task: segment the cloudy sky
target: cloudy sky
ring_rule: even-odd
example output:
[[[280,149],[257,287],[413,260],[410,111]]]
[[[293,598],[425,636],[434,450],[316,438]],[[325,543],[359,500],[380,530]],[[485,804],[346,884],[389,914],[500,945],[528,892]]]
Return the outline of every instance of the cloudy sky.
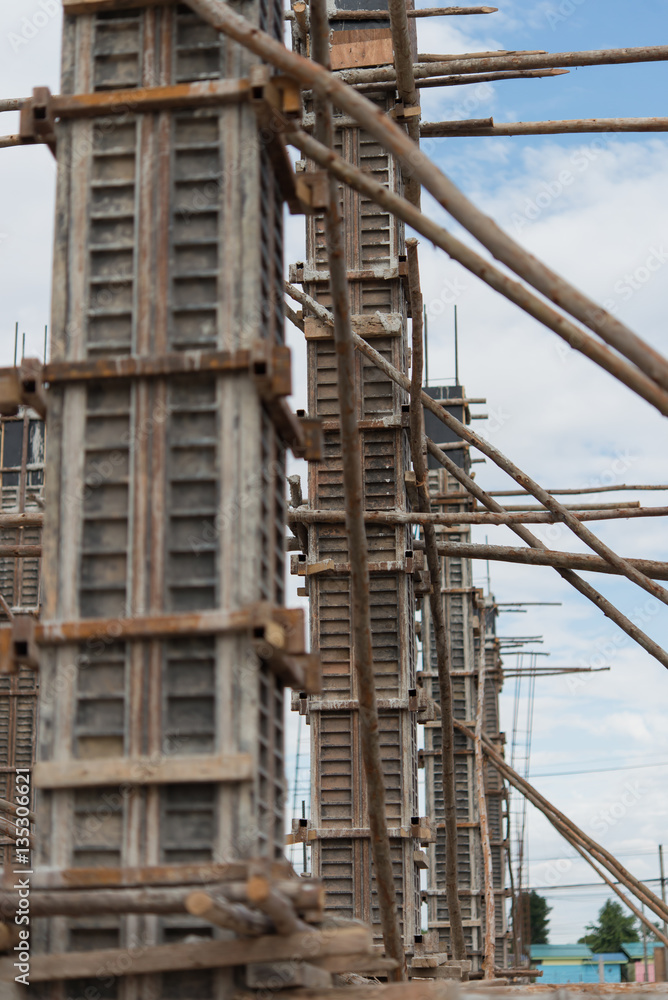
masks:
[[[643,879],[658,877],[657,844],[668,841],[668,674],[549,569],[491,564],[491,587],[498,600],[562,602],[560,607],[537,607],[498,618],[501,634],[542,636],[540,664],[610,666],[610,672],[537,681],[530,772],[538,788]],[[427,151],[474,201],[545,262],[614,312],[651,344],[668,353],[665,316],[668,297],[668,161],[665,137],[658,134],[432,139]],[[488,420],[473,425],[547,488],[668,482],[665,424],[652,408],[423,241],[420,262],[429,317],[429,370],[433,384],[454,379],[453,304],[458,305],[460,373],[469,395],[486,397]],[[510,0],[493,16],[418,20],[420,51],[449,52],[502,49],[565,51],[662,44],[668,24],[663,0],[648,0],[632,8],[619,0]],[[560,77],[422,92],[425,120],[495,117],[496,122],[620,116],[642,117],[664,115],[668,76],[664,63],[582,68]],[[11,363],[15,321],[26,335],[26,353],[40,354],[49,313],[54,161],[44,147],[0,150],[0,364]],[[538,814],[529,809],[529,885],[544,889],[552,906],[551,941],[575,941],[607,897],[594,876]],[[0,97],[23,97],[37,84],[58,90],[59,19],[50,0],[12,0],[0,9]],[[662,519],[597,524],[599,536],[625,555],[667,560],[668,532]],[[591,574],[592,583],[664,646],[668,641],[666,608],[629,583]],[[536,530],[552,548],[582,552],[583,546],[564,529]],[[488,489],[512,488],[514,484],[488,462],[476,466],[477,480]],[[289,220],[288,260],[303,259],[303,221]],[[504,528],[477,529],[477,539],[509,545],[520,542]],[[503,695],[503,726],[511,734],[515,681],[507,681]],[[303,347],[294,335],[297,406],[302,403]],[[644,504],[668,504],[668,492],[637,494]],[[424,209],[448,225],[446,215],[425,196]],[[2,134],[17,131],[15,116],[4,114]],[[662,263],[645,281],[647,258]],[[476,567],[476,582],[485,583],[483,563]],[[604,500],[629,499],[636,495],[612,493]]]

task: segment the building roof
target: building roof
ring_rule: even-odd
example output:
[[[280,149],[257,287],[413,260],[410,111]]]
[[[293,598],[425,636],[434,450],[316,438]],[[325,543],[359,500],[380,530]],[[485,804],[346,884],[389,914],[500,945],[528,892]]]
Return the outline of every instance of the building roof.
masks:
[[[593,953],[588,946],[580,944],[574,944],[552,945],[531,945],[531,960],[538,960],[556,958],[565,959],[572,958],[580,961],[589,960],[593,957]]]
[[[630,959],[635,961],[642,960],[644,956],[644,950],[642,941],[635,942],[622,943],[621,947],[628,957]],[[652,942],[648,942],[647,947],[648,961],[653,961],[653,949],[654,945]]]
[[[623,952],[609,953],[594,953],[591,958],[596,962],[603,960],[605,964],[616,964],[614,963],[625,964],[628,960],[628,955],[622,951]]]

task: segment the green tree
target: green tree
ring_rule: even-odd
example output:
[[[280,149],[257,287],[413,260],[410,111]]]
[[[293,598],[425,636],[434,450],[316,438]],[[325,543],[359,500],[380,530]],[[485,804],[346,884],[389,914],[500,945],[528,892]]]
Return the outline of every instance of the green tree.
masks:
[[[588,924],[585,929],[587,933],[577,942],[589,946],[594,953],[615,952],[620,950],[622,942],[639,941],[639,936],[635,917],[626,914],[620,903],[609,899],[600,910],[598,916],[598,924]]]
[[[514,914],[518,920],[522,937],[529,930],[531,944],[548,944],[548,938],[549,920],[548,916],[552,909],[547,903],[546,899],[538,894],[534,889],[527,893],[522,893],[518,901],[518,907]],[[527,927],[527,915],[529,927]]]
[[[548,916],[552,909],[547,903],[546,899],[538,894],[534,889],[529,893],[530,926],[531,944],[548,944],[549,916]]]

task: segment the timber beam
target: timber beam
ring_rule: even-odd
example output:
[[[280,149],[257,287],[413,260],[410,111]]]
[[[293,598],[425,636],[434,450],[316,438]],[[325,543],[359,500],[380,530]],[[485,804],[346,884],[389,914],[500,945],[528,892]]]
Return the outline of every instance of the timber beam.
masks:
[[[177,635],[199,635],[250,632],[258,656],[290,687],[313,694],[320,692],[320,661],[318,655],[305,650],[303,610],[258,603],[239,610],[138,616],[130,618],[89,619],[39,623],[30,616],[16,616],[10,626],[0,629],[0,660],[2,673],[14,673],[21,663],[35,668],[38,664],[37,647],[96,642],[135,641],[164,639]]]

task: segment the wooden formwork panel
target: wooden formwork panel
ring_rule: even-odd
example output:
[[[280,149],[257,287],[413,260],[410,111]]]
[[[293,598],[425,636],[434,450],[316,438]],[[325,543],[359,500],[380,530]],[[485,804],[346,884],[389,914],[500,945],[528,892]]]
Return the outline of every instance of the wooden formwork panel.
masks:
[[[45,620],[108,619],[108,629],[82,644],[49,648],[43,655],[39,762],[67,771],[67,765],[127,762],[126,780],[111,786],[87,778],[79,787],[44,787],[39,795],[39,866],[60,869],[218,863],[251,857],[280,858],[284,839],[283,685],[248,632],[123,641],[113,623],[138,616],[242,608],[261,601],[283,605],[284,452],[249,370],[231,374],[197,374],[52,386],[47,471],[50,492],[45,529]],[[217,108],[140,112],[58,125],[58,178],[52,361],[159,355],[196,349],[233,351],[282,342],[282,208],[276,179],[259,141],[254,111],[247,103]],[[80,93],[246,76],[255,59],[180,5],[65,18],[63,92]],[[38,949],[51,952],[162,944],[219,933],[192,917],[129,916],[38,921]],[[223,997],[230,973],[208,971],[134,977],[113,975],[109,997]],[[247,3],[244,14],[279,38],[283,22],[279,3]],[[216,762],[239,754],[250,761],[250,776],[230,782]],[[190,780],[162,780],[157,775],[168,762],[182,762]],[[68,983],[69,995],[85,995],[98,981]],[[57,983],[44,994],[60,1000],[63,991]]]
[[[41,512],[44,490],[45,424],[31,411],[23,409],[16,417],[0,417],[0,510],[5,513]],[[0,557],[0,592],[11,608],[37,609],[40,601],[39,583],[40,573],[40,559],[36,557]],[[0,543],[4,545],[39,545],[41,541],[41,529],[36,526],[17,528],[0,527]],[[7,621],[7,614],[0,607],[0,621]]]
[[[380,937],[380,918],[376,907],[369,836],[360,833],[368,828],[357,709],[327,706],[334,701],[355,701],[357,694],[352,655],[352,616],[349,573],[341,570],[332,575],[314,570],[308,579],[312,645],[322,655],[323,691],[311,713],[312,789],[311,826],[318,830],[312,853],[313,872],[326,882],[328,910],[371,922]],[[373,525],[367,531],[370,564],[393,564],[392,569],[372,572],[370,583],[371,623],[377,698],[399,700],[405,707],[380,710],[380,736],[385,780],[388,826],[406,831],[405,837],[391,837],[396,889],[405,944],[411,948],[415,934],[420,932],[419,873],[413,856],[418,843],[407,834],[418,809],[416,715],[408,709],[409,692],[416,688],[413,578],[405,562],[411,549],[410,532],[405,526]],[[377,277],[349,281],[351,313],[387,316],[388,326],[373,336],[373,346],[399,370],[407,370],[406,299],[398,265],[405,251],[403,225],[376,205],[344,186],[339,191],[343,222],[346,267],[350,273],[374,270]],[[404,418],[406,394],[368,360],[356,354],[357,416],[362,423],[363,485],[366,510],[407,509],[404,474],[410,467]],[[315,509],[344,510],[341,438],[335,424],[339,414],[336,355],[333,339],[315,339],[308,341],[308,412],[326,420],[323,460],[309,465],[309,502]],[[358,128],[337,129],[335,143],[338,152],[394,191],[402,184],[394,161],[374,139]],[[330,562],[345,566],[349,555],[344,525],[310,526],[307,565]],[[326,275],[328,267],[323,216],[315,215],[307,218],[307,271]],[[326,279],[305,282],[305,290],[325,306],[332,305]],[[357,833],[348,838],[341,835],[347,828]]]
[[[3,513],[41,512],[44,492],[44,459],[45,431],[44,422],[31,411],[22,409],[17,416],[0,418],[0,469],[1,509]],[[37,672],[22,666],[16,674],[0,676],[0,797],[10,801],[15,801],[15,768],[31,768],[34,761],[36,737],[38,681]],[[0,591],[10,609],[21,609],[37,614],[40,601],[40,559],[36,557],[1,557],[0,562]],[[7,545],[39,545],[41,541],[41,527],[0,528],[0,543]],[[12,838],[0,835],[0,862],[11,862],[15,857]],[[8,617],[4,609],[0,608],[0,621],[7,623]]]

